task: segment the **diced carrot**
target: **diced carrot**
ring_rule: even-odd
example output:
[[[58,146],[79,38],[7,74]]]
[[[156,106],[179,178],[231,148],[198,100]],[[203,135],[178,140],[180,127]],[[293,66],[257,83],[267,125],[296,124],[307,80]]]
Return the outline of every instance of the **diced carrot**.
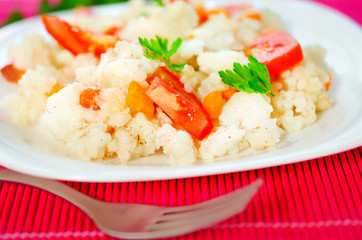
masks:
[[[144,113],[147,117],[151,118],[153,116],[154,112],[154,106],[153,102],[146,94],[146,89],[141,86],[138,82],[134,81],[132,81],[129,85],[128,89],[128,93],[126,99],[126,106],[130,108],[132,111],[136,112],[140,112]]]
[[[246,15],[247,18],[259,21],[263,20],[262,19],[262,15],[260,13],[256,12],[251,12],[247,14]]]
[[[45,94],[49,97],[56,93],[60,91],[64,86],[58,83],[55,83],[52,88],[51,91],[50,91],[47,93]]]
[[[100,89],[86,88],[88,89],[83,90],[80,95],[79,97],[79,101],[80,105],[86,108],[93,110],[99,110],[101,109],[97,102],[97,98],[101,91]]]
[[[229,18],[231,16],[230,13],[227,9],[223,8],[215,8],[213,9],[212,9],[208,11],[207,10],[207,15],[209,16],[215,14],[219,14],[223,13],[224,14]]]
[[[332,74],[329,72],[327,72],[327,73],[329,77],[329,81],[325,83],[325,87],[326,91],[329,91],[331,84],[332,78]]]
[[[201,24],[209,20],[210,16],[214,14],[224,14],[229,18],[231,16],[229,11],[227,9],[223,8],[215,8],[208,11],[207,11],[202,7],[197,7],[199,8],[195,8],[195,9],[199,16],[199,23]]]
[[[9,81],[10,82],[12,82],[16,83],[20,80],[22,76],[25,72],[26,71],[18,69],[12,64],[8,64],[0,70],[5,79]]]
[[[222,91],[222,98],[226,100],[227,101],[237,92],[239,91],[231,87],[230,87],[226,90]]]
[[[107,126],[107,133],[110,133],[108,134],[113,135],[115,131],[115,129],[113,127],[109,126]]]
[[[208,16],[205,10],[202,6],[198,7],[195,7],[195,10],[199,17],[199,24],[201,24],[207,21],[208,20]]]
[[[203,99],[202,104],[204,108],[209,114],[212,120],[213,119],[218,119],[219,115],[221,114],[223,105],[225,101],[224,100],[220,91],[213,91],[215,92],[211,92]]]

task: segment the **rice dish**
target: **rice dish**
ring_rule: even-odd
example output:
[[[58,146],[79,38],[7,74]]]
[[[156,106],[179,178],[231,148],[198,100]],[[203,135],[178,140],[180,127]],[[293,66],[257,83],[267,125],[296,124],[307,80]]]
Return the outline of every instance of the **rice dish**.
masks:
[[[91,36],[96,45],[90,45],[87,51],[74,53],[75,48],[67,49],[66,44],[57,40],[47,41],[37,33],[25,36],[22,42],[9,48],[9,61],[14,68],[25,72],[17,82],[18,90],[1,101],[0,106],[7,110],[15,123],[22,127],[40,125],[69,150],[69,157],[89,161],[104,161],[114,158],[118,163],[126,164],[136,158],[148,156],[161,152],[169,156],[173,165],[190,165],[202,160],[213,161],[219,157],[237,154],[248,149],[255,151],[276,147],[284,134],[301,130],[317,121],[319,113],[331,108],[332,102],[327,95],[331,77],[330,71],[324,61],[325,51],[322,46],[309,46],[302,49],[304,59],[276,74],[268,66],[271,81],[269,94],[233,90],[229,97],[230,88],[221,77],[220,71],[232,70],[235,62],[247,66],[250,62],[249,54],[254,55],[251,48],[260,37],[285,31],[279,16],[265,9],[257,10],[247,4],[204,10],[202,1],[170,1],[161,6],[140,0],[133,0],[125,7],[129,8],[116,16],[104,16],[78,10],[68,22]],[[191,94],[190,103],[198,101],[197,109],[202,108],[202,112],[212,126],[206,133],[199,133],[195,126],[189,128],[176,120],[165,108],[172,108],[173,98],[161,88],[153,81],[160,69],[176,76],[183,87],[181,96]],[[166,59],[149,59],[140,39],[155,39],[156,36],[168,40],[169,45],[182,38],[182,43],[169,61],[177,67],[183,64],[181,72],[172,72]],[[222,97],[220,106],[212,105],[209,111],[206,99],[211,93]],[[147,95],[154,108],[144,110],[143,100]],[[161,96],[159,101],[170,106],[163,108],[162,104],[153,100],[153,96]],[[130,97],[131,86],[136,95]],[[215,103],[216,97],[209,100]],[[95,46],[95,50],[88,50]]]

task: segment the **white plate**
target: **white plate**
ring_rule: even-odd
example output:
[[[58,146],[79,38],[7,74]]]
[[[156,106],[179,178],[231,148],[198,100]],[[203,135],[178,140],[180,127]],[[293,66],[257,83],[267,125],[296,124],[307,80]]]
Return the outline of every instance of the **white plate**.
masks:
[[[51,178],[79,181],[133,181],[165,179],[207,175],[230,172],[254,169],[297,162],[324,156],[354,148],[362,145],[362,34],[361,29],[357,24],[338,12],[315,3],[292,1],[255,1],[256,8],[267,7],[281,16],[287,27],[303,46],[316,44],[320,44],[327,49],[327,62],[334,71],[332,85],[329,95],[334,101],[333,108],[321,114],[315,124],[298,133],[286,135],[275,149],[256,153],[250,156],[236,156],[214,163],[204,163],[186,167],[154,166],[132,166],[110,165],[92,162],[85,162],[67,158],[52,154],[44,150],[44,146],[37,143],[34,139],[34,135],[23,129],[19,129],[6,121],[6,113],[0,109],[0,164],[14,170],[25,173]],[[20,42],[23,35],[35,31],[47,36],[38,18],[33,18],[11,25],[0,30],[0,66],[5,65],[8,61],[6,57],[8,47],[16,42]],[[15,90],[13,86],[0,79],[0,99],[8,92]],[[113,6],[97,7],[98,11],[111,14],[116,13],[117,8]],[[65,18],[69,16],[69,12],[59,14]],[[236,3],[236,1],[223,1],[223,5],[229,2]],[[217,2],[208,2],[211,5]]]

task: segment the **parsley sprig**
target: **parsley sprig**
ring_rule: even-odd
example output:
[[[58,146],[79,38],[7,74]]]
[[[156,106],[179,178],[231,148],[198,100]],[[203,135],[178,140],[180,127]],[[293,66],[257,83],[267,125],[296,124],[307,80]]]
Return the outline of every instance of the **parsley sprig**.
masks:
[[[155,0],[156,3],[160,6],[164,6],[163,1],[164,0]]]
[[[229,70],[219,71],[219,74],[223,82],[227,85],[241,91],[252,93],[269,94],[274,97],[274,95],[271,91],[271,87],[270,76],[266,66],[253,57],[249,55],[249,61],[248,65],[242,65],[239,63],[234,62],[233,67],[233,71]]]
[[[175,54],[181,45],[182,44],[182,40],[181,38],[177,38],[176,40],[172,42],[170,50],[168,50],[168,39],[166,38],[160,38],[162,37],[156,35],[156,39],[151,39],[149,40],[146,38],[143,39],[139,37],[139,43],[145,48],[145,52],[144,56],[152,60],[156,60],[163,59],[167,65],[167,66],[170,70],[175,72],[180,73],[184,67],[186,63],[180,64],[175,64],[171,63],[170,58],[173,54]]]

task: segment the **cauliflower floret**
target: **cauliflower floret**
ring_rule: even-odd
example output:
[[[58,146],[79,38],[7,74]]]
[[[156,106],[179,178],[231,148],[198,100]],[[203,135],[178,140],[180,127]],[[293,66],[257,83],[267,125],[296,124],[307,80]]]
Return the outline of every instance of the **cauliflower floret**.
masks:
[[[211,73],[209,76],[202,81],[197,93],[198,93],[198,97],[201,99],[205,98],[205,96],[211,92],[216,91],[223,91],[228,89],[228,88],[222,81],[220,77],[217,73]]]
[[[70,52],[67,50],[63,49],[59,49],[54,55],[55,62],[58,69],[60,69],[72,79],[75,79],[77,69],[84,67],[90,66],[94,66],[98,63],[98,59],[91,53],[81,54],[79,54],[75,56]]]
[[[246,19],[239,24],[238,25],[236,33],[236,37],[244,46],[248,46],[251,45],[254,40],[259,36],[261,28],[261,24],[259,21],[248,19]]]
[[[228,154],[236,154],[243,150],[249,146],[248,142],[245,140],[245,130],[242,129],[234,125],[227,127],[223,126],[218,127],[215,132],[211,133],[208,137],[200,142],[199,155],[200,159],[215,159],[213,158],[224,156]]]
[[[79,68],[76,72],[76,79],[77,81],[86,85],[93,85],[102,88],[107,88],[111,87],[114,88],[127,89],[127,87],[131,81],[136,81],[145,86],[149,85],[146,81],[147,75],[154,72],[156,68],[165,64],[159,61],[150,60],[143,56],[143,48],[138,44],[121,41],[116,44],[115,49],[111,49],[102,55],[98,66],[90,66]]]
[[[236,47],[238,50],[242,50],[236,40],[234,35],[235,35],[236,26],[235,22],[228,18],[223,14],[214,14],[216,15],[211,15],[210,19],[199,27],[194,29],[190,34],[195,37],[194,39],[202,40],[205,44],[204,51],[218,51],[230,49],[234,50]]]
[[[162,127],[158,129],[157,134],[156,143],[158,148],[162,147],[165,154],[170,155],[171,159],[173,165],[188,165],[193,163],[196,161],[197,153],[193,140],[190,134],[184,131],[180,130],[179,131],[174,128],[169,124],[162,125]]]
[[[24,38],[22,43],[17,45],[11,46],[9,49],[9,57],[16,68],[21,69],[35,68],[37,65],[52,66],[54,63],[53,55],[52,53],[53,51],[51,46],[45,42],[45,41],[39,34],[33,33],[35,34],[26,35]]]
[[[277,92],[276,96],[272,99],[272,103],[275,108],[273,114],[278,120],[278,125],[289,131],[297,131],[314,123],[317,119],[317,113],[325,110],[331,107],[332,103],[328,97],[325,87],[325,82],[328,81],[328,72],[322,60],[324,56],[324,50],[318,47],[309,49],[307,48],[304,61],[295,67],[282,73],[281,76],[277,82],[273,83],[273,87]]]
[[[1,104],[9,111],[14,121],[19,125],[25,127],[34,122],[39,120],[45,109],[47,99],[56,86],[60,87],[67,81],[63,73],[52,67],[47,67],[39,65],[37,68],[27,70],[18,83],[18,92],[5,98]]]
[[[96,14],[75,14],[72,20],[71,19],[71,24],[79,27],[83,30],[87,30],[93,32],[99,33],[103,33],[110,29],[111,28],[116,26],[120,27],[124,25],[124,21],[122,17],[120,16],[100,16]]]
[[[133,138],[137,141],[137,145],[132,151],[132,157],[140,157],[149,155],[155,153],[156,149],[156,145],[155,140],[156,136],[156,132],[158,128],[158,125],[148,120],[143,113],[139,113],[134,117],[133,117],[131,121],[127,124],[126,129]]]
[[[184,87],[187,92],[197,92],[197,90],[199,87],[201,83],[207,76],[207,75],[199,71],[196,71],[193,67],[189,65],[185,65],[183,72],[180,79],[181,82],[184,83]]]
[[[132,154],[137,145],[137,139],[132,136],[128,131],[123,128],[120,128],[115,131],[113,135],[112,140],[108,146],[108,151],[116,153],[118,159],[121,163],[125,163],[132,158]]]
[[[249,61],[248,60],[245,56],[243,52],[234,51],[228,50],[222,50],[224,51],[214,52],[205,52],[200,54],[197,59],[197,62],[199,66],[201,71],[205,73],[218,73],[219,71],[228,69],[232,70],[233,68],[233,63],[236,62],[240,63],[242,65],[247,65]]]
[[[100,110],[95,111],[91,109],[86,108],[79,104],[79,94],[88,87],[78,83],[74,83],[67,86],[49,98],[47,104],[47,108],[41,118],[42,125],[57,139],[61,142],[66,144],[69,149],[72,157],[86,160],[103,159],[109,152],[107,147],[112,141],[111,133],[110,129],[115,129],[123,127],[131,118],[129,112],[125,107],[125,100],[122,92],[118,89],[107,89],[100,92],[98,104],[100,105]]]
[[[197,91],[199,99],[203,99],[208,93],[215,91],[223,91],[229,88],[222,82],[220,77],[218,73],[219,70],[233,69],[233,63],[237,62],[243,65],[248,64],[248,60],[245,56],[244,53],[235,51],[225,50],[226,51],[214,52],[204,52],[198,56],[197,61],[200,67],[200,71],[204,73],[209,74],[201,83]]]
[[[270,99],[266,96],[260,94],[239,92],[234,94],[228,102],[224,105],[223,110],[219,118],[221,126],[236,126],[245,130],[245,138],[253,149],[264,149],[268,147],[276,145],[280,140],[281,129],[276,125],[276,119],[271,119],[270,115],[274,108],[270,104]]]
[[[136,40],[140,37],[147,38],[154,38],[156,34],[162,37],[167,37],[171,42],[178,37],[185,38],[189,32],[198,25],[198,16],[196,12],[193,7],[189,4],[182,1],[175,1],[175,2],[168,4],[164,7],[161,8],[151,9],[153,11],[146,12],[147,16],[141,16],[128,22],[125,27],[122,31],[121,36],[122,39],[132,40]]]

